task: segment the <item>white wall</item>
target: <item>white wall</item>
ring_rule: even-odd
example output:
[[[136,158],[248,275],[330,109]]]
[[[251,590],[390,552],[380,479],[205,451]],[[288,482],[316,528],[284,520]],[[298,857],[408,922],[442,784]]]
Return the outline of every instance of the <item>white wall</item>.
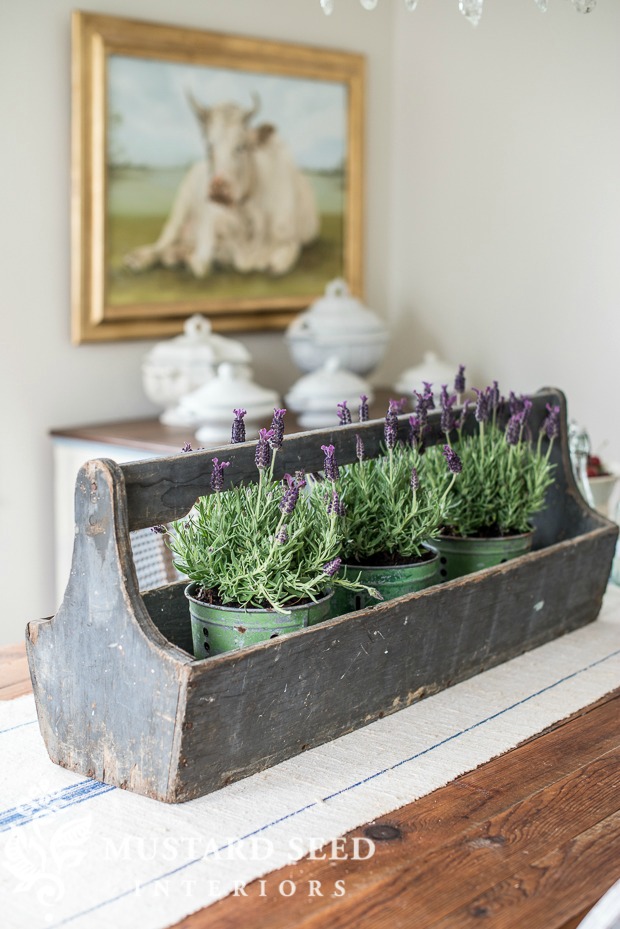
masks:
[[[620,356],[620,2],[601,0],[593,13],[580,16],[566,0],[550,0],[547,14],[540,14],[532,0],[488,0],[481,24],[476,30],[458,16],[452,3],[420,3],[414,17],[396,4],[394,78],[395,100],[392,172],[393,223],[391,232],[394,260],[392,325],[405,334],[395,345],[394,360],[399,369],[409,366],[412,348],[419,357],[423,348],[434,348],[451,361],[467,363],[479,387],[497,377],[503,387],[529,391],[551,383],[567,392],[570,413],[588,427],[595,448],[608,441],[604,453],[620,461],[620,418],[612,405],[617,401]]]
[[[551,382],[567,390],[574,415],[589,426],[595,446],[608,438],[610,455],[620,460],[620,429],[612,406],[620,348],[620,55],[620,3],[602,0],[590,16],[578,16],[566,0],[550,0],[548,14],[540,14],[531,0],[488,0],[481,26],[475,31],[456,13],[456,4],[425,0],[411,16],[398,0],[383,0],[374,14],[363,13],[355,0],[337,0],[335,15],[326,20],[314,0],[150,0],[83,0],[81,9],[361,51],[368,55],[367,302],[388,315],[397,336],[379,376],[382,381],[420,359],[424,348],[435,348],[454,362],[465,361],[479,383],[497,376],[504,385],[526,390]],[[140,387],[139,364],[148,343],[71,347],[69,339],[69,24],[70,0],[0,0],[0,104],[4,133],[0,241],[2,280],[0,515],[2,530],[0,644],[21,638],[25,621],[54,611],[50,427],[152,413]],[[296,375],[275,335],[246,337],[256,359],[258,380],[284,389]]]
[[[52,613],[57,607],[53,591],[52,490],[50,428],[155,413],[140,389],[140,359],[152,342],[71,347],[69,298],[70,14],[76,4],[71,0],[0,0],[0,109],[3,126],[0,227],[2,334],[0,344],[0,390],[2,447],[0,457],[1,592],[0,645],[22,639],[26,621]],[[389,223],[389,176],[382,167],[384,143],[391,133],[391,12],[385,6],[372,18],[355,8],[355,30],[346,14],[347,0],[328,21],[314,0],[174,0],[150,0],[81,0],[79,8],[118,15],[358,51],[367,55],[369,76],[367,117],[374,133],[368,144],[368,169],[375,179],[369,192],[366,216],[368,252],[374,256],[367,275],[367,292],[375,305],[380,305],[387,287],[389,248],[385,230]],[[254,355],[257,381],[284,390],[298,375],[277,335],[250,335],[244,340]]]

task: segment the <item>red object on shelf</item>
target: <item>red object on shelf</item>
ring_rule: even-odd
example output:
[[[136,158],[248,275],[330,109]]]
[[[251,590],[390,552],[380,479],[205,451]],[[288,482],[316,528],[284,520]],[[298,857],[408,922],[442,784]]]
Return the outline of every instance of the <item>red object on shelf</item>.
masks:
[[[587,475],[589,478],[593,477],[608,476],[609,472],[605,470],[600,458],[597,456],[590,456],[589,454],[587,462]]]

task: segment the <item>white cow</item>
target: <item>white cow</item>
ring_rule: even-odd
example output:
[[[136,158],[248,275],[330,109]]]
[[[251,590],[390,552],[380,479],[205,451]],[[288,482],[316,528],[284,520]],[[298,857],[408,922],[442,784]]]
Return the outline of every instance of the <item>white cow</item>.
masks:
[[[160,263],[166,266],[186,265],[197,278],[206,276],[214,263],[243,272],[258,271],[279,275],[287,273],[296,263],[303,246],[315,240],[320,229],[315,197],[309,181],[298,169],[286,144],[272,125],[250,126],[251,121],[258,111],[258,100],[250,111],[232,103],[205,108],[190,96],[189,100],[201,127],[206,147],[207,159],[191,166],[180,185],[169,216],[156,243],[135,249],[125,256],[125,264],[133,270],[143,270]]]

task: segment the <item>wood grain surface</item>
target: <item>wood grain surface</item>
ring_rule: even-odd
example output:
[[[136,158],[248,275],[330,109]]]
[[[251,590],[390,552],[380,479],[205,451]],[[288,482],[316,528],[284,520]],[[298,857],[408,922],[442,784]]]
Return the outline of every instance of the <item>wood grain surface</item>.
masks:
[[[25,646],[20,644],[0,648],[0,700],[9,700],[30,693],[32,689],[25,650]]]
[[[50,433],[53,437],[95,442],[161,453],[167,455],[178,453],[187,442],[196,446],[194,435],[195,427],[163,425],[157,418],[143,418],[136,420],[125,420],[56,428]],[[387,409],[388,401],[391,397],[399,398],[398,392],[385,388],[377,388],[370,409],[370,418],[383,418]],[[297,416],[290,409],[285,418],[287,436],[305,431]],[[334,409],[334,426],[338,425]],[[356,419],[356,413],[354,409],[353,414]]]
[[[247,924],[256,929],[323,929],[396,929],[473,929],[481,926],[500,929],[573,929],[620,874],[620,775],[618,770],[620,689],[518,747],[415,802],[346,835],[344,849],[378,825],[390,838],[376,843],[376,854],[368,861],[301,860],[245,887],[246,896],[231,896],[180,922],[175,929],[226,929]],[[287,898],[278,893],[282,881],[293,881],[299,891]],[[331,897],[337,881],[343,881],[347,892],[341,897]],[[310,881],[322,890],[324,897],[309,895]]]
[[[382,833],[373,857],[367,861],[304,859],[245,887],[246,896],[230,896],[178,923],[176,929],[232,929],[245,924],[256,929],[324,929],[370,929],[406,927],[413,929],[575,929],[588,910],[620,875],[620,730],[620,689],[508,752],[429,795],[345,836],[341,847],[350,853],[354,839]],[[31,691],[23,645],[0,649],[0,699],[8,699]],[[277,891],[282,881],[294,881],[297,891],[293,897],[284,897]],[[345,895],[331,896],[338,880],[344,882]],[[310,881],[325,895],[309,895]]]

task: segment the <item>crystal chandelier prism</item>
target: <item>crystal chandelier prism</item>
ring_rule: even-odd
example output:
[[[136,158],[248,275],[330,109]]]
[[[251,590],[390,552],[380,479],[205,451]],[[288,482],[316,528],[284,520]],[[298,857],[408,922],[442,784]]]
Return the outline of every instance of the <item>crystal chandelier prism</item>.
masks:
[[[458,0],[458,9],[473,26],[477,26],[482,16],[484,0]],[[595,8],[597,0],[572,0],[574,8],[581,13],[589,13]],[[335,0],[320,0],[321,7],[326,15],[333,13]],[[360,0],[361,7],[370,11],[376,9],[379,0]],[[419,0],[404,0],[406,9],[412,12],[417,8]],[[548,0],[534,0],[535,4],[541,12],[547,12]]]

